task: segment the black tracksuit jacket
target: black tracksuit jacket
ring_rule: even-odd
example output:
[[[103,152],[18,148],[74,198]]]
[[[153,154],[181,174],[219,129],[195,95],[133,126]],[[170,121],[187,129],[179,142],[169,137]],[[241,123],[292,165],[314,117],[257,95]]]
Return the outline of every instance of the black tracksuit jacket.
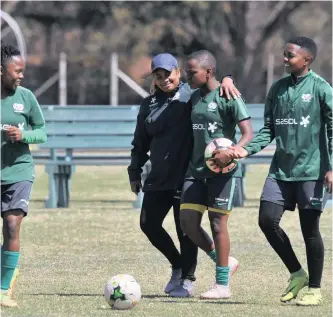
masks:
[[[180,83],[179,87],[171,93],[165,93],[158,89],[155,94],[144,99],[141,104],[137,119],[137,123],[133,141],[132,140],[131,162],[128,168],[128,172],[130,181],[141,180],[142,168],[149,158],[151,164],[151,171],[144,184],[143,191],[153,191],[174,190],[181,189],[182,185],[187,169],[192,149],[193,139],[191,120],[191,105],[190,98],[191,90],[187,84]]]

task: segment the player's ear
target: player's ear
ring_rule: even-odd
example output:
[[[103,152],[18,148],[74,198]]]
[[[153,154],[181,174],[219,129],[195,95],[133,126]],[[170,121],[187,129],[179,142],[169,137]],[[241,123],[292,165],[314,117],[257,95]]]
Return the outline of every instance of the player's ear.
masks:
[[[206,73],[207,74],[207,78],[212,76],[213,73],[212,68],[207,68]]]
[[[310,65],[313,59],[311,55],[306,55],[304,58],[304,66],[307,65],[307,66]]]

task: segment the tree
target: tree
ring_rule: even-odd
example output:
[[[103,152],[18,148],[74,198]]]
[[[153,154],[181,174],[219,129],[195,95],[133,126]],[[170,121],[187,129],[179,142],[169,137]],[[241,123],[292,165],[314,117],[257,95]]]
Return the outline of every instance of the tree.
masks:
[[[331,78],[332,58],[332,9],[330,1],[205,1],[200,2],[184,1],[66,1],[2,1],[1,5],[13,15],[22,27],[28,46],[28,52],[41,56],[43,63],[43,71],[57,67],[57,60],[61,51],[66,52],[68,57],[68,99],[70,103],[108,104],[109,100],[108,80],[109,76],[109,57],[112,52],[118,52],[121,70],[128,72],[136,61],[147,60],[154,55],[167,51],[177,56],[179,60],[196,50],[207,49],[217,57],[219,76],[231,73],[235,77],[237,85],[248,102],[263,102],[266,94],[266,66],[268,53],[273,53],[277,56],[282,56],[284,42],[291,36],[300,35],[313,37],[319,46],[320,56],[313,65],[326,78]],[[121,83],[120,102],[124,104],[138,103],[142,99]],[[31,64],[28,69],[30,88],[36,88],[41,84],[42,76],[38,69],[31,70]],[[47,103],[56,103],[57,100],[48,101],[48,96],[57,94],[55,85],[53,94],[43,95],[41,101]],[[283,72],[283,67],[276,66],[275,71],[278,78]],[[150,81],[140,81],[141,85],[148,90],[150,85]]]

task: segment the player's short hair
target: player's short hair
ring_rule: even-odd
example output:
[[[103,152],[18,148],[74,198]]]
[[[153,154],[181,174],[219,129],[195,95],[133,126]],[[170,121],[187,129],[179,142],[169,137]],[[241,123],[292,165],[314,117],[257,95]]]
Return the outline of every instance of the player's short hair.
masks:
[[[10,60],[14,57],[17,56],[21,56],[21,52],[14,46],[10,45],[1,45],[1,66],[5,67]]]
[[[212,53],[206,50],[199,50],[189,55],[187,59],[188,60],[194,59],[198,61],[200,66],[206,68],[207,66],[207,68],[211,67],[213,71],[214,75],[216,73],[217,63],[216,64],[216,59]]]
[[[295,37],[289,40],[288,43],[295,44],[299,46],[304,49],[310,53],[312,57],[312,61],[314,61],[316,57],[317,53],[317,46],[316,44],[311,38],[299,36],[300,37]]]

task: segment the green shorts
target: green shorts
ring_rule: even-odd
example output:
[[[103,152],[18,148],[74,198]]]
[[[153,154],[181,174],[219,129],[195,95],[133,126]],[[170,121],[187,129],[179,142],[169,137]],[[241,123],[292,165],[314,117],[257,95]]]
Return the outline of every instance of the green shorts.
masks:
[[[186,178],[183,186],[181,198],[181,203],[180,210],[194,210],[203,213],[207,210],[224,214],[229,214],[232,209],[233,205],[234,196],[236,188],[236,178],[227,176],[218,176],[213,178],[203,179]]]

